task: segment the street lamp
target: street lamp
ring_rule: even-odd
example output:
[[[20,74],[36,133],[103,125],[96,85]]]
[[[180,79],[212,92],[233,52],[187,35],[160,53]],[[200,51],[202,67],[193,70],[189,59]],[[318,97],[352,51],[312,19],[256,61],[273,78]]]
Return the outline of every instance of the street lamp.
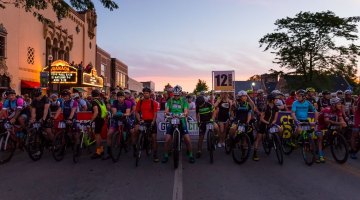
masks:
[[[251,85],[252,87],[253,92],[255,89],[255,87],[256,83],[254,82],[253,81]]]

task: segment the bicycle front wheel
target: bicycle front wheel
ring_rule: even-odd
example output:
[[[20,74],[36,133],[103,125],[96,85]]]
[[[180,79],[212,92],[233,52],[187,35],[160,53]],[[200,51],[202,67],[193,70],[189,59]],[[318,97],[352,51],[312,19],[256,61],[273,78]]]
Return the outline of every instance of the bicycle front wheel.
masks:
[[[269,133],[265,133],[263,138],[262,141],[263,148],[266,154],[269,155],[271,152],[271,148],[272,146],[270,137]]]
[[[66,147],[66,140],[65,136],[66,132],[64,131],[60,131],[62,132],[57,133],[55,137],[53,145],[52,154],[53,158],[57,161],[62,161],[65,155]]]
[[[7,133],[5,133],[0,135],[0,164],[2,164],[6,163],[10,161],[16,149],[16,143],[11,137],[10,135],[9,138]]]
[[[338,133],[337,133],[332,136],[332,140],[330,146],[331,152],[333,157],[336,161],[338,163],[342,164],[346,162],[348,158],[348,147],[344,136]]]
[[[302,140],[303,144],[302,145],[302,152],[303,158],[305,162],[308,166],[310,166],[314,163],[315,159],[315,155],[316,147],[314,140],[310,137],[312,136],[307,136],[304,138],[303,136]]]
[[[28,154],[30,158],[34,161],[36,161],[40,160],[43,154],[44,147],[43,143],[43,139],[41,137],[40,133],[36,131],[32,131],[27,138],[28,142],[27,141],[28,147]]]
[[[242,133],[242,134],[236,136],[233,148],[232,149],[232,156],[234,161],[238,164],[242,164],[247,161],[248,158],[250,154],[251,149],[251,145],[250,140],[247,134]]]
[[[122,148],[122,141],[121,143],[122,138],[121,138],[122,136],[119,131],[113,133],[111,143],[111,153],[110,155],[113,161],[114,162],[118,162],[118,161],[120,157],[123,146]]]
[[[139,160],[140,162],[142,152],[144,145],[144,133],[140,133],[137,144],[136,145],[136,153],[135,166],[137,167],[139,164]]]
[[[274,150],[276,154],[277,158],[279,164],[282,165],[283,163],[283,154],[282,145],[280,139],[280,138],[277,133],[274,133],[273,136],[273,142]]]
[[[207,148],[209,152],[210,158],[210,163],[212,164],[214,161],[214,154],[213,156],[214,152],[214,138],[213,131],[211,130],[209,130],[207,134]]]

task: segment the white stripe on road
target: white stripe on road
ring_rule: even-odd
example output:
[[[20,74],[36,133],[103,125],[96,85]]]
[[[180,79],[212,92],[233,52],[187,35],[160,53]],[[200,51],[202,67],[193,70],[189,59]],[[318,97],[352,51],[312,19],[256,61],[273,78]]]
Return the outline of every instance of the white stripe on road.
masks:
[[[179,157],[179,163],[178,167],[175,171],[174,179],[173,196],[172,200],[182,200],[183,190],[182,173],[182,155],[180,152]]]

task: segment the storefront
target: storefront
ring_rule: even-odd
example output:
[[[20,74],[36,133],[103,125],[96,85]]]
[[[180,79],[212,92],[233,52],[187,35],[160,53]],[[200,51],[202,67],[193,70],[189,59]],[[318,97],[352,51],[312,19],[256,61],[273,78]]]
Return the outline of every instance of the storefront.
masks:
[[[65,89],[69,89],[73,91],[89,93],[92,89],[97,88],[101,89],[103,86],[103,78],[98,76],[96,70],[92,68],[90,72],[86,72],[81,69],[80,70],[66,62],[62,60],[57,60],[52,63],[50,67],[45,67],[42,71],[40,77],[41,83],[41,87],[50,89],[50,92],[61,93],[59,92]]]

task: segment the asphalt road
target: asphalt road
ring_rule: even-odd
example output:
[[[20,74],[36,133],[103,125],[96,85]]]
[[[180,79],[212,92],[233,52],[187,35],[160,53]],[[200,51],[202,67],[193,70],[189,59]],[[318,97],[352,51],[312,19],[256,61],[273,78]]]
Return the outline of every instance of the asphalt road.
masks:
[[[186,200],[241,199],[284,199],[288,200],[295,199],[360,200],[359,190],[360,186],[360,160],[350,160],[341,166],[332,160],[330,152],[325,151],[326,155],[330,156],[325,164],[315,164],[310,167],[305,165],[299,151],[295,152],[290,156],[286,156],[283,166],[278,165],[274,154],[267,156],[260,151],[260,162],[249,160],[242,165],[235,164],[230,156],[225,155],[221,148],[215,154],[215,163],[210,165],[208,155],[204,153],[202,158],[196,160],[196,164],[189,164],[184,155],[181,163],[182,167],[175,171],[172,166],[171,160],[168,164],[153,163],[151,159],[146,157],[142,159],[139,167],[135,168],[135,162],[130,153],[122,155],[118,164],[111,161],[91,160],[87,157],[83,157],[78,164],[72,163],[71,153],[61,162],[55,162],[48,151],[39,162],[34,162],[29,159],[26,153],[18,151],[10,162],[0,166],[0,200],[15,200],[70,199],[78,200],[87,199],[147,200],[161,200],[182,199]]]

